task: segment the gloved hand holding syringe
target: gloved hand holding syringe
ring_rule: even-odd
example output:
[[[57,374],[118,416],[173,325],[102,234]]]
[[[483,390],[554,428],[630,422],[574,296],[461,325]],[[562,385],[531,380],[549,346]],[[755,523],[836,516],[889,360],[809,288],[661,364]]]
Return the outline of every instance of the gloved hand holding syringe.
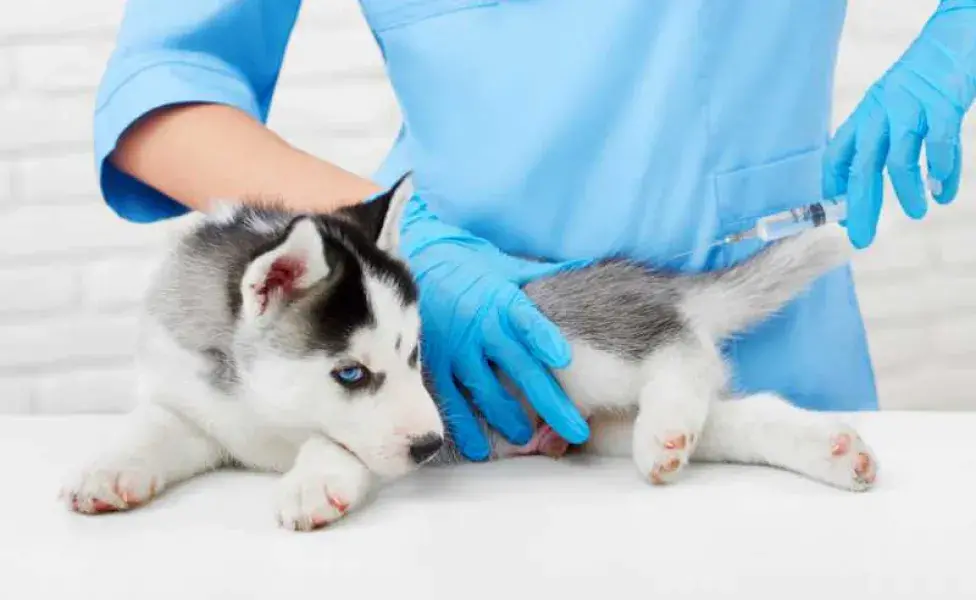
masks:
[[[728,235],[718,243],[723,245],[751,239],[755,239],[770,242],[801,233],[807,230],[829,224],[841,223],[847,219],[847,199],[844,195],[783,211],[758,219],[752,229]],[[939,181],[930,177],[925,181],[929,195],[936,196],[942,193],[942,187]]]

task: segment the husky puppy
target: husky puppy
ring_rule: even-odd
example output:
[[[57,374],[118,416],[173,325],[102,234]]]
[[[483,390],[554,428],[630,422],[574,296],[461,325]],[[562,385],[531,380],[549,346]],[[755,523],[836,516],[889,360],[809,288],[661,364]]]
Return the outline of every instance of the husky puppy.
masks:
[[[281,210],[228,205],[204,218],[181,238],[161,265],[149,289],[138,355],[138,402],[122,432],[63,486],[62,497],[71,511],[97,513],[136,508],[177,483],[225,465],[277,473],[276,512],[280,526],[306,531],[331,523],[361,505],[378,484],[405,475],[421,465],[462,462],[446,430],[421,363],[417,288],[406,265],[397,257],[400,215],[413,190],[408,176],[377,200],[326,215],[294,215]],[[737,266],[718,272],[691,275],[666,273],[627,260],[612,259],[529,283],[524,291],[565,334],[573,346],[573,363],[553,374],[591,423],[591,440],[573,450],[543,423],[529,444],[517,448],[492,432],[494,459],[530,454],[560,456],[569,450],[632,458],[641,474],[655,484],[673,482],[691,460],[776,466],[845,490],[863,491],[872,485],[878,465],[869,448],[851,427],[822,413],[803,410],[770,393],[732,399],[729,393],[727,367],[719,351],[719,342],[773,314],[818,277],[848,261],[851,249],[842,235],[822,229],[771,245]]]

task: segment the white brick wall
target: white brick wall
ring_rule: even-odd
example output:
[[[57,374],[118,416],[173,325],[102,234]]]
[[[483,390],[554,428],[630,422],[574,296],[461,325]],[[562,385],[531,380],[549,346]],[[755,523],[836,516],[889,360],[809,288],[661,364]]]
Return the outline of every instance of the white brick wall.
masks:
[[[157,249],[173,225],[133,226],[114,218],[99,200],[90,153],[92,97],[109,51],[125,0],[36,0],[20,3],[0,20],[0,291],[0,413],[120,410],[131,406],[131,358],[137,305]],[[883,218],[880,241],[857,258],[856,270],[885,408],[976,409],[976,310],[976,162],[968,158],[964,187],[956,204],[947,210],[936,207],[923,223],[911,223],[890,206]],[[397,128],[397,107],[381,70],[379,54],[354,1],[307,1],[286,61],[271,125],[293,143],[356,172],[367,173],[380,160]],[[934,7],[935,0],[891,0],[851,1],[838,71],[837,122],[852,109],[867,85],[904,49]],[[976,149],[976,130],[972,118],[967,121],[965,142],[969,158]]]

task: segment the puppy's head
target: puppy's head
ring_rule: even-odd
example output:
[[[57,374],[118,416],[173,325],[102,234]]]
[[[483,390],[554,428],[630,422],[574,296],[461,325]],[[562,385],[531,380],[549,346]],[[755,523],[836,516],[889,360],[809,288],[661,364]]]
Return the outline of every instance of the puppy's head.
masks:
[[[443,443],[444,431],[438,409],[425,387],[420,365],[420,325],[415,284],[405,264],[396,258],[401,210],[412,193],[409,179],[403,179],[387,193],[371,201],[340,211],[333,215],[295,218],[252,257],[240,280],[238,347],[245,355],[242,368],[250,400],[265,417],[283,425],[320,430],[358,456],[374,473],[390,477],[404,474],[433,456]]]

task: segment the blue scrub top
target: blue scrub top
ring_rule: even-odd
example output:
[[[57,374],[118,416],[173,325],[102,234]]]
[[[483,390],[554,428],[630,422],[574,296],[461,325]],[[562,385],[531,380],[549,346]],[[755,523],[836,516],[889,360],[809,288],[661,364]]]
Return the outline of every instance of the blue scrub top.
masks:
[[[820,199],[820,160],[830,132],[834,66],[846,8],[843,0],[603,0],[360,0],[363,13],[379,45],[404,118],[403,128],[374,179],[387,186],[408,169],[414,171],[417,190],[437,213],[515,254],[562,259],[622,254],[688,271],[710,270],[735,263],[759,249],[756,242],[711,249],[714,239],[747,227],[757,217]],[[115,52],[101,86],[96,115],[96,155],[105,199],[122,218],[145,223],[187,212],[184,207],[114,169],[104,161],[125,128],[152,109],[172,103],[209,101],[233,105],[265,122],[286,46],[301,4],[296,0],[169,0],[130,0]],[[875,383],[850,270],[846,267],[826,276],[776,317],[728,344],[736,392],[777,391],[802,407],[845,410],[877,408]]]

